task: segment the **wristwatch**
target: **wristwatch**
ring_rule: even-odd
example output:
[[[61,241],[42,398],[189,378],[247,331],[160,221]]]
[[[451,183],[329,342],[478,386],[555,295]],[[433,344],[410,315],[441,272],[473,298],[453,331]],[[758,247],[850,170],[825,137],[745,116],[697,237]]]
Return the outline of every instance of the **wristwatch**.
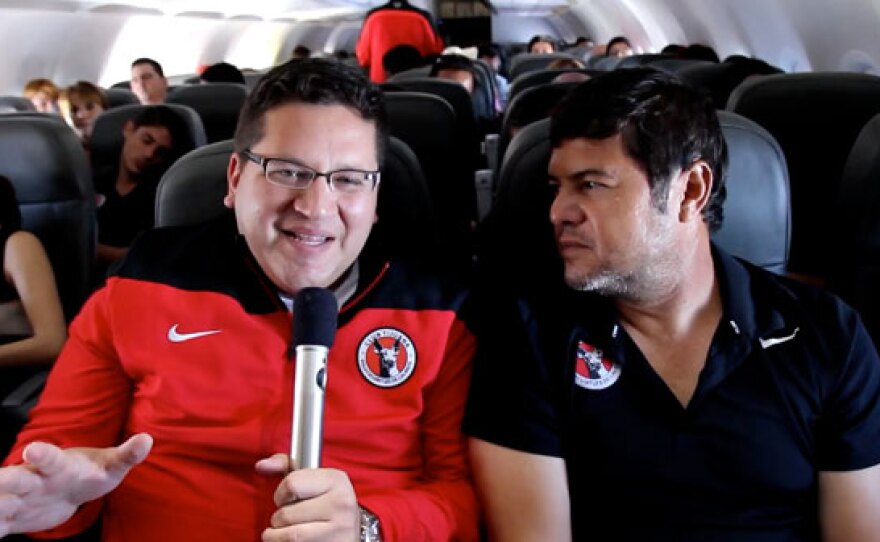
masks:
[[[379,518],[374,514],[360,506],[360,542],[382,542],[379,529]]]

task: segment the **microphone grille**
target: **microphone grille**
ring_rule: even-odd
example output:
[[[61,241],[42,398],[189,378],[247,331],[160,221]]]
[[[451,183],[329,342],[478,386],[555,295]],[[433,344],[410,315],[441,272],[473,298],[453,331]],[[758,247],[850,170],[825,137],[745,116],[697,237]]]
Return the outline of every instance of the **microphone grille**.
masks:
[[[336,334],[338,308],[335,296],[328,289],[315,287],[308,287],[300,290],[294,298],[293,311],[293,347],[304,345],[316,345],[330,347],[333,343]]]

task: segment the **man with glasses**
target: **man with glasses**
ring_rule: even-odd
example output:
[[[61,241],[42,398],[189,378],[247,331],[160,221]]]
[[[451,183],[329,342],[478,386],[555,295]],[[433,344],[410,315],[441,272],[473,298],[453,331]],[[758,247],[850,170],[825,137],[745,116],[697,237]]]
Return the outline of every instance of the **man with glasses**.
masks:
[[[404,263],[379,259],[364,248],[374,223],[382,186],[380,172],[387,137],[381,93],[356,68],[312,58],[279,66],[264,77],[243,107],[229,163],[226,204],[234,213],[196,227],[153,230],[137,240],[117,273],[93,296],[71,327],[71,337],[25,430],[0,475],[0,534],[55,528],[52,537],[82,532],[100,513],[104,539],[134,541],[204,540],[239,542],[247,540],[477,540],[477,513],[460,427],[474,339],[457,315],[464,293]],[[292,298],[300,289],[315,286],[332,289],[340,308],[338,332],[328,362],[322,468],[297,470],[288,460],[294,363],[288,356]]]

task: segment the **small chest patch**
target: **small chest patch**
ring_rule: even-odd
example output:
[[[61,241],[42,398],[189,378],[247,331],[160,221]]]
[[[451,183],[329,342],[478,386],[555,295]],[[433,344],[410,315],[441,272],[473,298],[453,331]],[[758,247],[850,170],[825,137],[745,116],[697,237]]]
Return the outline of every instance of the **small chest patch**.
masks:
[[[613,385],[620,378],[621,370],[619,365],[604,357],[601,349],[588,344],[583,341],[578,341],[576,352],[574,383],[585,389],[594,390],[603,390]]]
[[[388,388],[397,386],[405,382],[413,373],[416,363],[416,351],[412,341],[406,334],[399,330],[392,328],[380,328],[371,332],[362,339],[359,345],[357,353],[358,367],[363,376],[371,383],[379,387]]]

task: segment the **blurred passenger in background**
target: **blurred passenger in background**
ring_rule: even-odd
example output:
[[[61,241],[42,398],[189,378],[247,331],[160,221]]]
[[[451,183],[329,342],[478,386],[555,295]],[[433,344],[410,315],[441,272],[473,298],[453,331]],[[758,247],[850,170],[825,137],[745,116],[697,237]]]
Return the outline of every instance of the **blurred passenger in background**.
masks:
[[[628,39],[623,36],[616,36],[609,41],[606,48],[606,56],[613,57],[624,58],[622,57],[632,56],[634,52]]]
[[[546,54],[556,52],[556,44],[554,39],[548,36],[536,35],[531,38],[526,49],[528,53]]]
[[[96,118],[109,107],[108,101],[101,89],[88,81],[80,81],[62,90],[59,100],[59,107],[63,118],[73,129],[79,138],[87,154],[89,153],[92,130]]]
[[[112,171],[95,171],[95,189],[100,196],[97,214],[98,222],[98,261],[105,267],[123,257],[134,238],[143,231],[152,228],[154,221],[154,210],[156,189],[161,176],[178,157],[193,147],[188,128],[182,118],[173,110],[165,106],[154,106],[146,108],[135,118],[127,122],[123,129],[124,142],[117,165]]]
[[[46,113],[57,113],[58,110],[57,101],[59,97],[59,88],[51,81],[44,78],[29,80],[23,91],[23,95],[31,101],[36,111]]]
[[[226,62],[219,62],[204,69],[200,76],[200,81],[204,83],[223,82],[238,83],[245,84],[245,79],[241,71],[235,66]]]
[[[157,61],[149,58],[138,58],[132,63],[131,70],[131,89],[143,105],[151,105],[160,104],[164,102],[167,96],[168,84],[161,66]]]

